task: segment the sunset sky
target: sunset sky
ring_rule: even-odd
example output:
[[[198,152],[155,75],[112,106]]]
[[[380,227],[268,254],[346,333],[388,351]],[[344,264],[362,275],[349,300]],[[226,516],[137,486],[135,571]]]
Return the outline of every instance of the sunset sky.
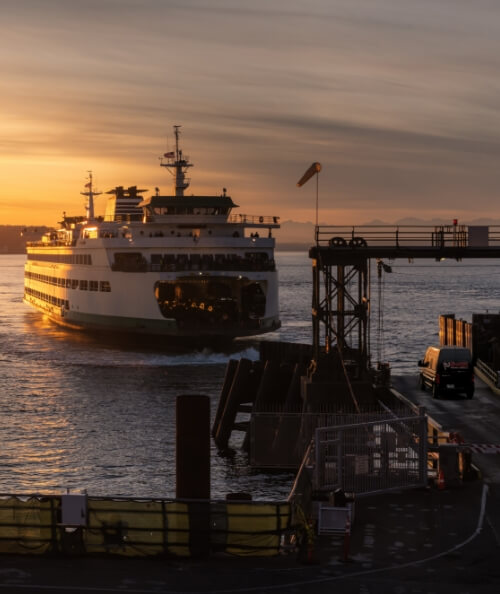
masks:
[[[88,170],[92,170],[96,184],[103,192],[117,185],[136,185],[170,194],[171,176],[158,166],[158,155],[173,147],[172,124],[182,124],[182,147],[193,163],[191,193],[219,194],[225,186],[242,213],[278,215],[284,220],[314,221],[315,182],[298,189],[295,183],[314,160],[323,166],[319,179],[320,221],[331,224],[356,224],[376,219],[393,222],[403,217],[472,219],[482,217],[500,218],[497,207],[500,190],[500,1],[491,0],[251,0],[1,0],[0,8],[1,122],[0,148],[1,156],[0,224],[55,224],[63,213],[84,214],[82,189]],[[98,198],[97,213],[104,211],[104,198]]]

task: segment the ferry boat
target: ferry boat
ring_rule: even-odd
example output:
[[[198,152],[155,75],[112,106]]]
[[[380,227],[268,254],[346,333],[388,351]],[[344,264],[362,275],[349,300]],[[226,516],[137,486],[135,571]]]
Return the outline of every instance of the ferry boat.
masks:
[[[77,329],[129,332],[150,335],[179,337],[208,342],[212,339],[251,336],[273,331],[280,327],[278,299],[278,277],[274,257],[275,240],[271,234],[279,225],[279,217],[232,214],[237,206],[224,189],[219,196],[184,195],[191,182],[185,175],[193,165],[179,147],[180,126],[174,126],[175,151],[165,153],[159,163],[173,175],[175,190],[173,195],[161,195],[158,188],[147,199],[141,195],[148,190],[118,186],[110,191],[104,216],[94,216],[94,198],[101,193],[94,189],[91,171],[83,195],[87,197],[87,216],[64,216],[59,228],[48,232],[40,240],[27,243],[27,260],[25,266],[24,302],[36,308],[58,324]]]

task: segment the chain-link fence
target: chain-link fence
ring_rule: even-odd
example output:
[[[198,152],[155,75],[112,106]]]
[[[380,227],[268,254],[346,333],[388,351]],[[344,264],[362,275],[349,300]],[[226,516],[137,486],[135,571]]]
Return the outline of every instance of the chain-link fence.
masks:
[[[339,488],[348,493],[365,494],[404,488],[413,488],[427,485],[427,418],[423,415],[372,421],[340,426],[318,427],[315,432],[315,458],[314,487],[320,491],[333,491]]]

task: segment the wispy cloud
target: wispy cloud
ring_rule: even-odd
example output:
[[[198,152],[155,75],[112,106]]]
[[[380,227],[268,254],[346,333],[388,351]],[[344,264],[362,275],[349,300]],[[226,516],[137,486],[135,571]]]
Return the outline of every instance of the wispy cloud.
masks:
[[[3,74],[0,114],[4,125],[0,141],[0,156],[17,164],[8,170],[10,192],[29,195],[29,177],[42,175],[34,162],[59,164],[65,177],[44,178],[57,185],[50,199],[64,204],[72,175],[97,163],[110,185],[122,166],[124,177],[136,176],[138,182],[157,185],[156,155],[162,151],[173,124],[183,124],[185,149],[197,163],[193,175],[193,190],[210,191],[229,184],[236,201],[311,221],[313,207],[295,187],[295,179],[312,160],[322,161],[321,185],[325,215],[366,220],[368,209],[383,210],[385,220],[423,208],[441,215],[448,210],[487,214],[499,189],[498,160],[500,149],[500,51],[500,3],[484,0],[472,4],[463,0],[404,2],[400,0],[256,0],[249,5],[227,0],[43,0],[3,0],[1,10],[0,64]],[[24,161],[30,174],[21,176]]]

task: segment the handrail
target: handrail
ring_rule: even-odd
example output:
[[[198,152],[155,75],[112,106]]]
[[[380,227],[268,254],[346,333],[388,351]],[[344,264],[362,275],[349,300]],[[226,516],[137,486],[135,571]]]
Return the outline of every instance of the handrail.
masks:
[[[496,388],[498,386],[499,376],[498,372],[497,372],[492,369],[485,363],[481,359],[477,359],[476,366],[493,384]]]
[[[449,247],[500,247],[500,226],[491,226],[457,225],[368,225],[352,226],[348,225],[320,226],[315,227],[315,238],[318,246],[326,245],[336,248],[369,246],[374,247],[430,247],[434,248]]]
[[[280,217],[274,216],[263,216],[255,215],[237,214],[233,214],[228,217],[228,223],[238,223],[256,225],[262,225],[266,227],[279,227],[280,225],[279,221]]]

